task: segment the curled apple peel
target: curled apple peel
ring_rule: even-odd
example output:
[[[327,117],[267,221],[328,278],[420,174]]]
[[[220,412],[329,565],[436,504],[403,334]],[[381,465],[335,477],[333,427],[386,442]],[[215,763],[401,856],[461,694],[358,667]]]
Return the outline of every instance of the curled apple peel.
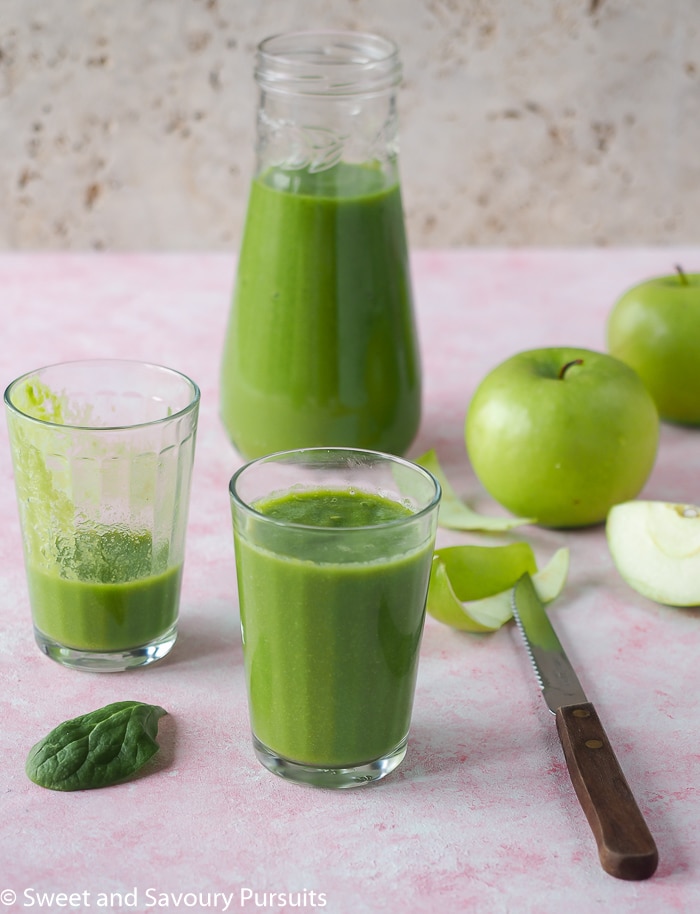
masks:
[[[569,559],[569,548],[558,549],[543,569],[537,571],[534,554],[526,542],[501,547],[461,546],[435,550],[426,610],[435,619],[460,630],[475,632],[493,632],[501,627],[512,618],[511,589],[523,573],[529,572],[539,596],[545,604],[555,599],[562,591],[568,575]]]
[[[440,463],[435,450],[431,449],[414,461],[433,474],[441,485],[442,495],[439,510],[439,525],[443,528],[466,531],[499,532],[508,530],[514,527],[536,523],[536,519],[531,517],[484,515],[475,511],[460,499],[452,487]]]

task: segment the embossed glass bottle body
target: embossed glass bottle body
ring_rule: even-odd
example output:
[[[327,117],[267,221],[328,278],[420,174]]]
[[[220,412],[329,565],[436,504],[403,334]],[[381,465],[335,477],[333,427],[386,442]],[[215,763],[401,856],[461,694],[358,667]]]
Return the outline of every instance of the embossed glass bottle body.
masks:
[[[420,418],[421,383],[406,238],[398,173],[396,91],[401,70],[395,45],[384,39],[364,34],[304,32],[278,36],[260,44],[256,73],[259,88],[257,168],[252,185],[223,357],[221,380],[221,417],[231,439],[241,455],[250,458],[279,450],[315,446],[350,446],[403,454],[415,436]]]

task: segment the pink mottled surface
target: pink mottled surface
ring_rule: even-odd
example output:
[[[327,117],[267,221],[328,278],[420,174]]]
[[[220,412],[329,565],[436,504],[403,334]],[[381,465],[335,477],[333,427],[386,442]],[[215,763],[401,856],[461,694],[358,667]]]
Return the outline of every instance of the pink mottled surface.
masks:
[[[129,911],[284,910],[279,893],[294,893],[286,910],[320,907],[334,914],[455,911],[501,914],[689,913],[700,909],[700,611],[675,610],[641,599],[618,578],[600,528],[566,534],[530,528],[488,541],[528,538],[542,562],[563,543],[571,547],[571,578],[554,611],[557,628],[599,713],[659,847],[661,861],[655,878],[643,883],[618,882],[600,870],[591,833],[571,787],[551,716],[544,705],[514,626],[487,637],[469,636],[427,620],[409,753],[399,771],[376,786],[337,793],[290,785],[261,769],[251,750],[241,660],[227,482],[239,462],[216,418],[218,361],[234,270],[234,258],[217,255],[6,255],[0,256],[1,382],[48,362],[93,355],[150,359],[181,369],[199,382],[203,394],[183,589],[180,639],[169,658],[152,668],[126,674],[98,675],[67,671],[41,655],[33,643],[5,423],[0,423],[0,708],[0,910]],[[462,437],[465,410],[475,386],[488,369],[520,349],[561,343],[604,348],[604,320],[614,300],[627,286],[681,263],[696,270],[700,249],[673,250],[493,251],[417,252],[414,275],[425,372],[425,416],[413,456],[434,445],[460,493],[484,510],[499,511],[481,491],[467,463]],[[32,744],[60,721],[122,698],[163,704],[171,714],[160,723],[162,750],[149,776],[105,790],[63,794],[42,790],[24,777],[24,757]],[[659,460],[644,493],[648,498],[698,500],[700,431],[663,427]],[[483,537],[440,531],[439,543],[483,542]],[[73,904],[43,900],[37,893],[79,893]]]

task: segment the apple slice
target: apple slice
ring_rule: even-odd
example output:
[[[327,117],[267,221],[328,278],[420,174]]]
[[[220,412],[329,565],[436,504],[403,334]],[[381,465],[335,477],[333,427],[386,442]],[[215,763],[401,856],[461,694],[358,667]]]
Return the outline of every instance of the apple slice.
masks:
[[[512,618],[511,597],[512,587],[523,573],[530,572],[536,589],[543,602],[550,602],[562,592],[568,574],[569,550],[564,548],[558,550],[545,568],[534,572],[534,555],[528,544],[521,543],[500,547],[462,546],[436,550],[434,558],[427,604],[427,612],[439,621],[458,629],[473,632],[493,632]]]
[[[688,504],[680,504],[657,501],[633,500],[616,505],[609,512],[606,525],[606,533],[611,556],[622,578],[636,591],[654,601],[672,606],[700,606],[700,507]]]

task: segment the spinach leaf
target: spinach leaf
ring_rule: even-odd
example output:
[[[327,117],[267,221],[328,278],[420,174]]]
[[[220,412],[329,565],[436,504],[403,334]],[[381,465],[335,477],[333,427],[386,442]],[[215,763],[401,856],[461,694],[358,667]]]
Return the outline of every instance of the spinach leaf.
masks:
[[[167,713],[163,708],[135,701],[121,701],[60,724],[30,750],[26,764],[26,773],[34,783],[50,789],[68,791],[105,787],[127,779],[138,771],[159,749],[156,739],[159,718]]]

